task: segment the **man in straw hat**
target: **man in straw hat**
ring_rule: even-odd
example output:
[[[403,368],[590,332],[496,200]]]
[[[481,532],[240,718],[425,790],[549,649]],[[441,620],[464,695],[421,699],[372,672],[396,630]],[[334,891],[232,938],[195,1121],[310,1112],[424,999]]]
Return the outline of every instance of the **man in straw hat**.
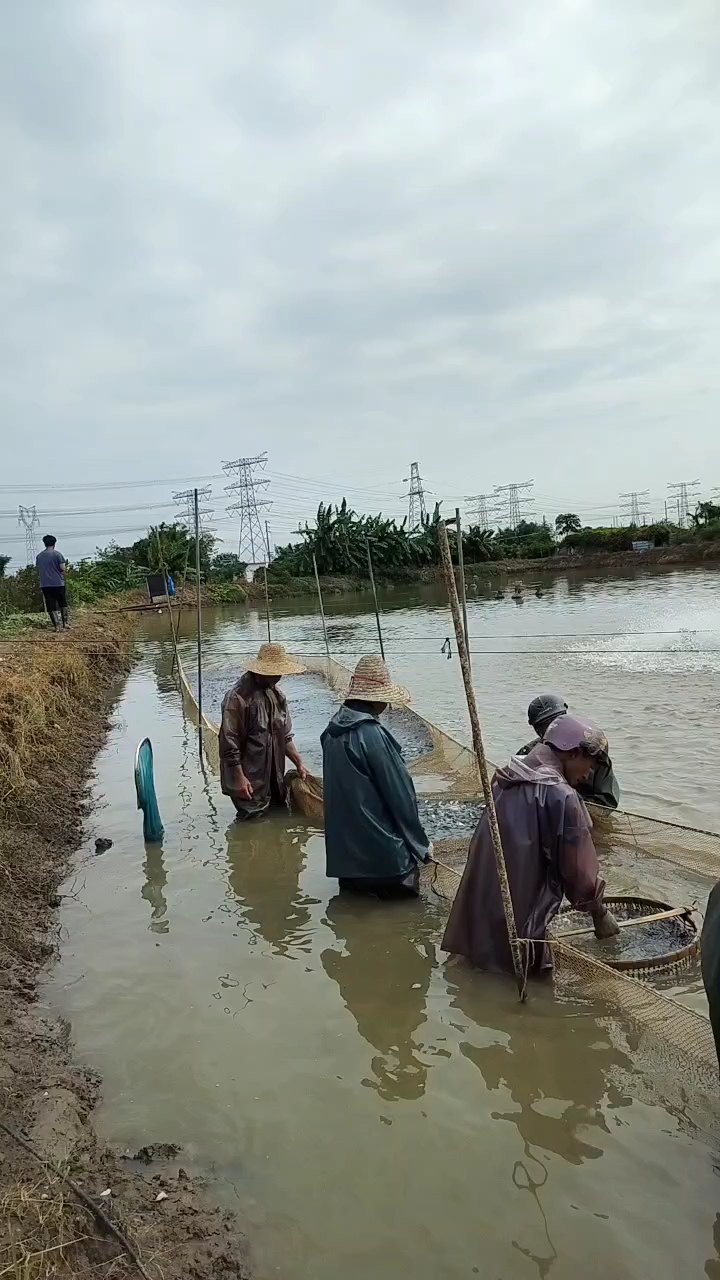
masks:
[[[589,777],[600,754],[607,752],[607,739],[602,731],[579,719],[563,713],[546,729],[543,740],[523,760],[515,756],[506,767],[497,770],[492,786],[518,934],[529,940],[528,971],[536,972],[552,968],[551,950],[546,943],[548,927],[566,896],[574,908],[590,913],[599,939],[617,935],[618,925],[603,902],[604,886],[591,833],[592,823],[576,788]],[[512,957],[488,815],[485,811],[472,838],[467,864],[451,912],[441,946],[446,951],[467,957],[477,968],[513,974]]]
[[[407,691],[392,683],[387,666],[379,656],[365,656],[358,661],[345,702],[322,734],[327,875],[338,879],[341,889],[395,896],[418,895],[419,864],[430,859],[430,844],[420,821],[414,785],[402,757],[400,745],[378,719],[390,704],[402,706],[410,702]]]
[[[223,701],[219,745],[222,791],[232,799],[239,817],[250,818],[266,812],[271,804],[286,804],[287,798],[284,778],[286,757],[293,763],[302,779],[307,774],[294,742],[291,717],[285,696],[277,686],[282,676],[302,673],[306,669],[288,655],[281,644],[266,643],[261,646],[257,658],[247,663],[246,671],[228,692]]]

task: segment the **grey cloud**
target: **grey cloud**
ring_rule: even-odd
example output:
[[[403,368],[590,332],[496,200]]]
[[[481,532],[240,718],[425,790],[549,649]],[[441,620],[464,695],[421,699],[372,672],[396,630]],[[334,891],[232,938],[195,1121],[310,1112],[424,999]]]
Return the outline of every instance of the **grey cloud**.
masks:
[[[720,484],[716,351],[718,339],[720,91],[713,85],[713,12],[699,0],[679,12],[670,0],[633,9],[616,0],[531,0],[525,7],[389,0],[305,7],[278,0],[261,7],[171,0],[136,7],[111,0],[61,0],[51,6],[13,6],[0,59],[0,134],[7,180],[0,225],[3,301],[0,396],[13,447],[6,484],[33,480],[41,457],[57,482],[216,471],[221,458],[266,448],[282,471],[395,489],[412,456],[453,493],[514,478],[520,440],[524,467],[566,506],[608,499],[620,487],[651,487],[658,498],[683,464]]]

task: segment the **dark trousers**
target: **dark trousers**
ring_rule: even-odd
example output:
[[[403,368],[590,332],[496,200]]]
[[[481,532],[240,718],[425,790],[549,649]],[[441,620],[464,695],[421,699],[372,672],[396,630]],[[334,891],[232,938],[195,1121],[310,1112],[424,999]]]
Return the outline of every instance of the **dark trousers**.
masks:
[[[60,611],[67,608],[66,587],[42,587],[42,592],[46,607],[48,612]]]
[[[67,621],[67,605],[66,587],[41,587],[46,609],[53,622],[53,625],[57,627],[56,615],[59,613],[62,618],[63,626]]]
[[[378,878],[340,877],[338,881],[340,890],[357,894],[369,894],[385,899],[415,897],[419,896],[419,870],[417,865],[403,877],[398,876]]]

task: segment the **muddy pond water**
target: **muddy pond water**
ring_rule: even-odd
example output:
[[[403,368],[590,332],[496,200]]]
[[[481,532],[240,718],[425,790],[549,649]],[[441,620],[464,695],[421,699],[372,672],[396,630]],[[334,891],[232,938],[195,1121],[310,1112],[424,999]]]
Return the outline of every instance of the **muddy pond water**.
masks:
[[[693,1123],[692,1106],[664,1104],[643,1087],[642,1068],[609,1030],[603,1006],[540,985],[522,1008],[510,984],[449,966],[437,947],[445,911],[433,901],[392,904],[343,901],[325,876],[323,836],[280,814],[251,826],[236,823],[213,775],[200,768],[195,734],[172,683],[166,617],[144,622],[141,660],[127,682],[107,744],[98,759],[87,845],[63,907],[64,951],[43,992],[47,1003],[71,1019],[79,1054],[105,1076],[99,1123],[105,1138],[128,1148],[163,1140],[184,1143],[186,1163],[211,1175],[216,1193],[238,1210],[250,1236],[259,1277],[286,1280],[459,1280],[477,1275],[495,1280],[720,1276],[720,1158],[711,1136]],[[528,737],[523,711],[530,697],[549,687],[606,728],[627,806],[718,829],[720,816],[711,756],[716,744],[720,611],[715,574],[697,571],[605,582],[557,582],[522,605],[480,597],[470,602],[476,682],[491,755],[498,760]],[[457,664],[439,653],[450,624],[438,597],[393,593],[382,600],[392,674],[412,689],[417,708],[460,738],[468,738]],[[232,663],[263,639],[263,618],[251,611],[223,611],[205,618],[208,702]],[[143,846],[132,781],[133,749],[146,733],[154,740],[158,800],[167,831],[162,849]],[[332,651],[348,663],[375,645],[367,599],[328,601]],[[298,652],[321,651],[313,602],[285,602],[273,612],[274,635]],[[298,687],[294,710],[298,744],[314,766],[326,711]],[[115,841],[103,857],[90,856],[96,833]],[[182,642],[189,667],[194,643],[189,627]]]

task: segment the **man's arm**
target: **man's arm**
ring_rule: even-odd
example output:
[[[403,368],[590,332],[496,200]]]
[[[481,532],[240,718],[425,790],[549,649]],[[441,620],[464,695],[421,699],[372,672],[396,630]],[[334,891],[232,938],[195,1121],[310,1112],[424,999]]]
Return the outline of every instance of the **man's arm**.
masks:
[[[294,741],[292,719],[289,707],[286,700],[283,695],[283,707],[285,727],[285,752],[286,756],[296,768],[300,778],[305,779],[307,775],[307,770],[304,764]]]
[[[221,753],[224,762],[233,775],[233,791],[237,793],[241,799],[250,800],[253,794],[252,786],[243,771],[242,764],[247,738],[247,704],[240,694],[230,692],[223,703],[221,730]]]
[[[592,839],[590,821],[584,803],[577,794],[573,793],[566,796],[558,858],[558,866],[565,894],[572,906],[591,915],[598,937],[610,937],[618,932],[617,924],[604,903],[605,882],[601,879],[598,856]]]
[[[587,793],[584,798],[594,803],[610,809],[616,809],[619,803],[620,795],[620,788],[611,765],[609,761],[605,764],[599,764],[595,771]]]

